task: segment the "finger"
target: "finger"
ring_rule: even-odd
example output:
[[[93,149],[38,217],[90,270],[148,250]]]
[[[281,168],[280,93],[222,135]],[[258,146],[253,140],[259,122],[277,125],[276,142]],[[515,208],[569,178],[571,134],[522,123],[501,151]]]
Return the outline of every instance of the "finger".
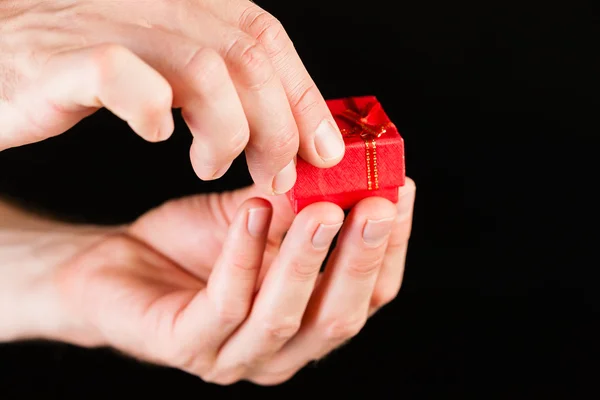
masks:
[[[146,213],[129,227],[128,232],[143,241],[198,278],[206,282],[213,269],[215,254],[219,254],[225,238],[216,232],[227,232],[231,223],[239,212],[239,208],[247,201],[260,195],[260,191],[253,185],[242,189],[209,195],[190,196],[168,202]],[[279,250],[280,245],[294,218],[289,202],[284,196],[270,198],[273,209],[273,215],[267,239],[268,245],[265,251],[263,265],[269,265]],[[211,251],[198,251],[199,246],[205,246]],[[212,230],[205,230],[207,223],[216,228]]]
[[[337,246],[316,289],[307,311],[305,322],[297,335],[269,362],[256,372],[257,376],[296,369],[310,361],[319,358],[358,333],[366,322],[371,298],[386,249],[388,240],[396,214],[395,206],[390,202],[381,198],[369,198],[361,202],[352,210],[340,234]]]
[[[44,67],[40,78],[30,90],[16,100],[16,107],[23,121],[8,125],[20,130],[13,134],[25,137],[31,142],[60,134],[64,132],[97,109],[104,107],[128,123],[137,134],[149,141],[158,141],[167,139],[172,133],[174,125],[171,111],[172,101],[172,90],[167,81],[156,71],[124,47],[109,44],[96,46],[57,54],[50,59]]]
[[[378,277],[373,295],[371,299],[370,310],[371,315],[379,309],[396,298],[401,286],[404,272],[407,249],[412,227],[412,219],[415,199],[416,187],[415,182],[408,177],[404,186],[399,189],[399,199],[397,205],[397,215],[388,244],[382,267]]]
[[[273,207],[273,215],[271,227],[269,233],[269,242],[278,249],[282,242],[296,216],[294,213],[289,201],[285,196],[277,196],[269,199]],[[222,195],[222,208],[226,214],[231,213],[231,210],[237,209],[242,202],[249,197],[255,197],[260,195],[260,189],[253,185],[243,189],[227,192]]]
[[[263,46],[247,34],[204,11],[195,13],[191,9],[189,14],[184,17],[189,19],[189,23],[180,24],[183,34],[194,39],[204,46],[217,49],[225,61],[243,106],[250,130],[250,138],[245,152],[250,172],[254,181],[264,194],[281,194],[289,191],[296,181],[295,159],[299,145],[298,130],[283,86]]]
[[[302,211],[296,218],[289,231],[278,255],[271,266],[261,286],[250,315],[247,320],[228,341],[222,349],[217,360],[217,368],[232,373],[241,378],[247,369],[268,359],[274,354],[291,338],[295,335],[300,327],[305,310],[312,293],[321,266],[334,237],[341,226],[344,218],[343,210],[331,203],[317,203]]]
[[[208,180],[220,178],[225,174],[235,159],[244,151],[249,139],[249,128],[242,105],[223,59],[214,51],[206,47],[196,52],[184,71],[189,74],[188,83],[191,89],[183,101],[182,114],[194,137],[190,153],[192,164],[196,173],[201,179]]]
[[[252,177],[264,194],[285,193],[292,187],[296,179],[294,159],[298,151],[298,134],[297,127],[284,90],[264,49],[248,35],[213,16],[203,8],[191,7],[182,3],[183,13],[165,13],[162,7],[148,9],[147,24],[168,27],[175,33],[170,33],[163,29],[152,29],[131,26],[121,27],[117,26],[96,39],[101,41],[112,40],[125,45],[163,74],[173,86],[175,94],[175,105],[185,107],[186,99],[193,94],[188,85],[190,76],[200,75],[196,79],[203,79],[205,73],[218,75],[219,67],[197,68],[204,63],[216,64],[215,58],[202,48],[216,49],[225,61],[241,101],[251,134],[246,153]],[[243,129],[232,122],[239,121],[239,110],[234,101],[218,115],[229,115],[230,120],[226,128],[210,131],[211,140],[206,132],[207,122],[198,127],[200,119],[195,117],[201,104],[205,103],[196,99],[192,108],[186,113],[192,129],[204,140],[225,141],[218,133],[223,131],[234,132],[229,134],[231,148],[229,158],[238,151],[244,141]],[[210,151],[211,144],[195,146],[191,154],[199,154],[198,158]],[[196,161],[196,168],[202,176],[210,176],[209,168]],[[208,164],[220,165],[224,162],[209,158]],[[199,57],[200,61],[196,60],[196,53],[205,53]],[[228,159],[224,154],[218,159]],[[202,98],[211,98],[210,93]],[[221,168],[215,176],[223,172]]]
[[[174,92],[174,106],[182,108],[182,114],[194,138],[190,151],[191,162],[196,175],[203,180],[217,179],[226,173],[235,158],[243,152],[249,140],[249,126],[240,100],[224,60],[217,52],[197,41],[161,30],[131,28],[121,31],[117,29],[109,35],[116,40],[120,40],[163,74],[172,85]]]
[[[245,319],[250,309],[255,290],[255,283],[261,266],[271,215],[271,207],[267,201],[260,199],[250,199],[241,206],[231,226],[220,255],[210,276],[205,290],[199,293],[196,297],[179,315],[174,323],[175,330],[174,335],[177,345],[183,353],[189,355],[189,362],[183,363],[182,368],[197,374],[214,362],[205,356],[215,356],[222,343]],[[203,354],[205,358],[195,359],[197,354]]]
[[[330,167],[337,164],[343,158],[345,147],[341,134],[322,95],[305,67],[284,28],[278,20],[254,3],[244,0],[229,0],[228,7],[218,6],[223,0],[210,0],[214,3],[213,8],[220,17],[244,31],[257,40],[265,48],[282,83],[284,88],[299,130],[300,140],[299,155],[311,164],[318,167]]]
[[[284,194],[292,188],[296,180],[295,157],[298,151],[299,140],[297,127],[282,85],[264,49],[245,33],[230,33],[224,56],[235,82],[250,128],[251,134],[246,153],[247,162],[250,173],[256,185],[268,194]]]
[[[248,124],[240,101],[223,59],[213,50],[192,39],[161,29],[149,29],[141,26],[127,25],[115,25],[109,30],[97,28],[93,31],[102,33],[88,39],[92,41],[116,43],[129,49],[160,73],[171,85],[173,93],[173,107],[180,108],[194,138],[190,153],[193,168],[197,175],[204,180],[215,179],[224,174],[233,160],[241,154],[248,140],[249,134]],[[162,24],[168,17],[163,14],[157,15],[157,23]]]

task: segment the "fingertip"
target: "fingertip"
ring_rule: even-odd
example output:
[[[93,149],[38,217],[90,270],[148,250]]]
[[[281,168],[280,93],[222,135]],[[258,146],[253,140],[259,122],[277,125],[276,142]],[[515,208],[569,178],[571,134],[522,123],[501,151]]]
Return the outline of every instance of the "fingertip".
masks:
[[[169,108],[169,112],[165,116],[162,121],[159,130],[159,139],[162,141],[168,140],[172,135],[175,129],[173,116],[171,111]]]
[[[174,121],[170,110],[162,119],[157,125],[159,125],[155,127],[151,127],[147,129],[150,132],[146,132],[145,130],[135,126],[135,124],[131,123],[129,124],[135,132],[145,140],[151,143],[157,143],[165,141],[169,139],[172,135],[174,131]]]
[[[271,221],[273,212],[273,208],[270,202],[262,198],[251,198],[242,203],[237,212],[236,219],[237,220],[245,224],[246,229],[250,236],[256,239],[264,238],[268,231]]]
[[[273,208],[271,202],[270,203],[267,199],[260,197],[254,197],[244,201],[240,207],[240,210],[244,210],[261,209],[261,208],[268,209],[272,211]]]
[[[329,225],[334,225],[343,222],[345,217],[343,210],[338,206],[332,203],[326,202],[320,202],[309,205],[305,208],[296,216],[296,220],[301,220],[305,223],[312,221],[315,223]]]
[[[411,215],[414,207],[415,202],[416,190],[416,186],[415,182],[411,179],[407,177],[405,181],[405,185],[399,188],[398,199],[396,206],[398,214],[398,218],[402,219],[406,216]]]
[[[218,179],[224,176],[230,168],[233,163],[233,160],[216,161],[214,151],[211,151],[208,145],[203,140],[195,138],[192,143],[190,150],[190,158],[193,169],[198,178],[204,181],[210,181]]]
[[[381,220],[391,218],[395,218],[397,211],[396,205],[387,199],[379,197],[370,197],[363,200],[354,207],[350,215],[354,218],[365,218],[371,220]]]
[[[291,190],[295,184],[297,179],[296,160],[292,159],[273,179],[272,186],[271,190],[273,195],[279,195],[284,194]]]
[[[214,180],[222,178],[229,170],[231,167],[233,163],[234,162],[229,162],[223,167],[218,170],[208,179],[206,180]]]
[[[405,177],[405,184],[399,188],[399,196],[402,197],[406,195],[414,194],[416,191],[416,184],[414,180],[409,177]]]

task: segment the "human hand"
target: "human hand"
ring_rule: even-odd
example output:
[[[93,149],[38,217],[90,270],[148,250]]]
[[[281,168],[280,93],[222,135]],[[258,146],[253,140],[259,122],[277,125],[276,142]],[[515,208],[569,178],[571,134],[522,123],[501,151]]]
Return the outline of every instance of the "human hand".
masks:
[[[207,381],[226,385],[244,379],[266,386],[286,381],[308,362],[321,358],[359,332],[369,316],[396,296],[401,284],[414,200],[414,183],[409,179],[401,191],[398,206],[380,198],[366,199],[357,205],[344,223],[336,248],[323,274],[319,270],[328,248],[344,217],[342,210],[330,203],[312,204],[294,218],[286,199],[277,196],[271,204],[255,197],[259,190],[254,188],[218,195],[190,197],[174,201],[148,213],[120,234],[108,236],[61,265],[53,280],[59,289],[62,314],[67,322],[57,338],[84,346],[110,346],[141,359],[182,369]]]
[[[104,107],[128,122],[132,129],[148,141],[166,140],[173,131],[172,107],[180,108],[194,138],[190,153],[192,165],[200,178],[206,180],[219,178],[227,171],[233,160],[245,150],[253,180],[264,194],[285,193],[292,187],[296,178],[294,161],[296,154],[317,167],[330,167],[340,162],[344,152],[342,137],[319,91],[303,65],[283,27],[275,18],[248,0],[198,0],[106,1],[102,0],[72,1],[19,0],[0,1],[0,150],[39,141],[65,132],[83,118]]]

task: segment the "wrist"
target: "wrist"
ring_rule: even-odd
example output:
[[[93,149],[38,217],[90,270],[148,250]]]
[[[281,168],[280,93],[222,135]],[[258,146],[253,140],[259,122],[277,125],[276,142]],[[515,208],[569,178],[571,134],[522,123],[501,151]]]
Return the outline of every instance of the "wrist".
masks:
[[[116,231],[114,228],[72,226],[55,222],[36,220],[27,214],[7,213],[0,204],[0,342],[37,339],[62,341],[84,346],[97,346],[101,344],[97,335],[81,321],[74,317],[61,295],[58,280],[61,266],[79,253]]]

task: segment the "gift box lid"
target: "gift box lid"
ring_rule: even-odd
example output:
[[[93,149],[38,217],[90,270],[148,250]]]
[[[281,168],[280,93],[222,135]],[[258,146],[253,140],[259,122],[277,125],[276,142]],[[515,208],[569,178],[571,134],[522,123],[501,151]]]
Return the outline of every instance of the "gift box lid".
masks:
[[[292,198],[310,197],[365,190],[374,190],[403,186],[405,179],[404,142],[396,127],[390,120],[375,96],[362,96],[349,98],[328,100],[327,103],[337,123],[343,134],[346,147],[345,155],[338,165],[331,168],[317,168],[300,159],[298,160],[297,169],[298,175],[296,184],[290,194]]]

